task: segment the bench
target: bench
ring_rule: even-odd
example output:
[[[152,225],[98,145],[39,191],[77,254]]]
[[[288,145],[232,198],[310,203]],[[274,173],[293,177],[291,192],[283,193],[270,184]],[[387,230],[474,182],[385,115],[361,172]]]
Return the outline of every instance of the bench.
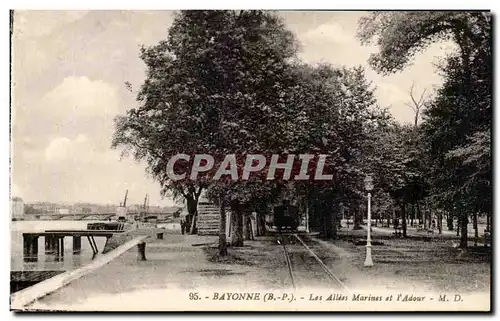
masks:
[[[401,237],[402,235],[402,229],[403,231],[402,227],[397,227],[396,226],[395,231],[393,234],[396,236],[397,236]]]

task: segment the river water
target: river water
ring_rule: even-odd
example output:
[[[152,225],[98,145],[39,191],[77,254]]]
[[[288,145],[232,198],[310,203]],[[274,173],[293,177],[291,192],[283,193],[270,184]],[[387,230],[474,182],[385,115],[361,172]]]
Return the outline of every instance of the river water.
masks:
[[[54,221],[17,221],[11,222],[10,228],[11,234],[11,271],[41,271],[45,270],[60,271],[72,270],[88,263],[92,260],[93,253],[90,245],[86,237],[81,237],[81,253],[73,255],[72,245],[72,237],[64,237],[64,255],[63,260],[57,259],[55,255],[51,254],[45,255],[45,241],[43,236],[39,237],[38,242],[38,260],[35,262],[25,262],[23,256],[23,233],[34,232],[42,232],[46,230],[87,230],[87,223],[95,223],[99,221],[69,221],[58,220]],[[94,237],[100,254],[104,248],[106,237]],[[169,230],[174,229],[181,229],[177,224],[158,224],[158,227],[164,227]]]

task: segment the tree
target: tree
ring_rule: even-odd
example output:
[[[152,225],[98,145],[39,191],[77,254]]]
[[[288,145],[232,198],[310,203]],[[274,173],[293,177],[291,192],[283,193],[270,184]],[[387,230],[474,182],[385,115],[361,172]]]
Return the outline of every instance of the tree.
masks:
[[[297,65],[294,78],[297,82],[290,92],[290,104],[295,110],[289,112],[293,116],[288,126],[291,131],[287,133],[289,150],[296,154],[304,153],[329,155],[326,165],[326,171],[334,175],[333,181],[326,184],[318,182],[300,182],[295,186],[300,189],[303,195],[307,195],[310,208],[311,227],[318,229],[325,238],[336,238],[338,217],[340,210],[340,201],[356,206],[361,202],[364,194],[362,184],[368,163],[365,158],[368,149],[372,147],[370,136],[372,130],[385,124],[388,120],[387,113],[376,104],[371,83],[367,81],[362,68],[335,68],[326,64],[314,67],[306,65]]]
[[[25,210],[25,214],[37,214],[41,213],[41,211],[37,209],[32,205],[30,204],[26,204],[24,210]]]
[[[409,64],[414,56],[432,43],[439,41],[452,40],[459,46],[464,70],[469,63],[466,56],[472,53],[474,47],[479,47],[490,43],[489,35],[491,31],[491,14],[483,12],[467,12],[433,11],[419,12],[415,11],[409,12],[400,11],[398,12],[374,12],[360,19],[358,36],[364,44],[370,43],[375,39],[379,52],[371,55],[369,62],[379,72],[387,74],[401,70]]]
[[[484,97],[477,95],[479,87],[487,87],[491,82],[491,70],[483,66],[490,66],[491,34],[491,17],[488,13],[474,12],[377,12],[360,19],[360,29],[358,35],[363,43],[369,43],[375,39],[380,51],[370,57],[370,63],[379,73],[388,74],[401,70],[410,63],[415,54],[423,50],[431,43],[443,40],[452,40],[458,45],[457,54],[447,57],[444,69],[448,79],[433,103],[434,107],[427,114],[424,132],[430,144],[429,153],[434,164],[433,190],[440,195],[443,204],[454,204],[450,210],[458,212],[462,232],[461,247],[467,247],[467,226],[468,218],[467,211],[471,203],[471,195],[464,193],[464,183],[470,175],[470,168],[446,156],[449,151],[454,149],[466,136],[477,129],[486,130],[481,124],[491,116],[488,111],[490,105],[491,89],[482,92]]]
[[[418,99],[415,98],[414,93],[414,82],[410,88],[409,93],[411,100],[411,102],[404,103],[413,110],[415,114],[414,121],[414,127],[417,128],[418,126],[418,122],[420,118],[422,112],[428,98],[428,96],[426,96],[426,92],[425,88],[424,90]]]
[[[377,182],[375,193],[388,193],[392,199],[400,214],[402,221],[402,226],[403,236],[407,237],[407,204],[417,205],[427,195],[428,187],[424,178],[425,174],[425,166],[426,158],[422,148],[418,148],[422,145],[416,143],[420,141],[418,128],[416,129],[408,125],[401,125],[393,122],[390,126],[374,131],[371,136],[374,141],[374,148],[366,155],[370,160],[370,164],[371,170],[374,175],[374,181]]]
[[[208,186],[208,182],[191,181],[173,182],[166,172],[167,161],[174,155],[181,152],[190,155],[197,153],[224,155],[227,150],[234,153],[254,146],[257,140],[272,132],[265,130],[265,120],[271,113],[269,106],[278,101],[280,86],[275,82],[289,57],[293,56],[296,50],[292,34],[283,29],[283,24],[274,14],[257,11],[214,11],[184,11],[177,14],[168,35],[167,39],[154,46],[141,49],[141,56],[147,67],[147,77],[137,96],[140,107],[128,111],[126,116],[117,118],[113,147],[124,147],[125,152],[132,151],[136,158],[147,162],[149,171],[162,184],[162,193],[186,198],[190,215],[196,215],[196,207],[201,191]],[[250,118],[248,112],[254,113]]]
[[[153,47],[141,49],[141,57],[148,67],[147,78],[138,94],[139,107],[128,111],[126,116],[118,119],[113,146],[120,146],[133,151],[136,158],[146,160],[149,170],[162,185],[162,190],[172,192],[174,196],[181,195],[187,200],[190,213],[196,214],[195,209],[201,191],[214,183],[209,181],[172,181],[165,169],[169,158],[178,153],[189,154],[202,153],[219,156],[230,153],[238,155],[275,149],[279,143],[280,118],[286,108],[282,93],[288,80],[283,78],[290,59],[294,57],[297,48],[293,35],[285,29],[281,20],[274,13],[259,11],[212,11],[184,11],[177,13],[166,39]],[[224,193],[231,198],[231,207],[239,208],[241,201],[231,182],[221,181]],[[242,239],[232,242],[236,245],[242,244]],[[216,159],[216,167],[223,159]]]
[[[458,215],[449,214],[449,218],[457,215],[462,231],[461,247],[467,246],[466,231],[469,214],[486,213],[488,221],[492,211],[491,162],[490,142],[491,120],[491,75],[488,70],[492,63],[486,58],[489,54],[486,50],[481,56],[477,56],[472,64],[472,89],[471,94],[474,104],[466,105],[461,94],[463,84],[460,80],[461,70],[458,59],[450,59],[443,69],[445,77],[445,84],[425,113],[425,120],[423,128],[425,132],[427,148],[434,158],[431,168],[435,195],[439,196],[440,204],[447,212],[452,213],[459,211]]]

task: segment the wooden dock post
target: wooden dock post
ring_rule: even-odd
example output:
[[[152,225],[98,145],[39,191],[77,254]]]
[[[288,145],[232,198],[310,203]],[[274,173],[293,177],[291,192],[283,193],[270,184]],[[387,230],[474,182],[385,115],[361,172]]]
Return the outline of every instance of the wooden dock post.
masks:
[[[31,235],[23,234],[23,256],[25,259],[29,258],[30,252],[30,236]]]
[[[52,241],[51,242],[51,246],[53,253],[53,254],[58,255],[59,242],[57,237],[54,235],[51,236]]]
[[[23,253],[24,261],[29,262],[36,262],[38,259],[38,236],[29,234],[23,234]]]
[[[56,245],[55,243],[56,241],[55,237],[52,235],[46,235],[45,237],[44,235],[45,243],[45,254],[53,254],[55,253]]]
[[[56,252],[57,260],[63,261],[64,259],[64,236],[56,236]]]
[[[45,254],[51,254],[50,241],[50,237],[48,236],[44,236],[45,250]]]
[[[32,259],[35,261],[39,260],[38,259],[38,241],[39,237],[37,236],[33,236],[32,239],[32,244],[31,242],[32,249],[31,247]]]
[[[147,244],[143,241],[140,243],[138,243],[138,260],[141,261],[146,261],[145,251],[146,245]]]
[[[72,237],[73,241],[73,254],[80,254],[81,252],[81,236],[74,236]]]

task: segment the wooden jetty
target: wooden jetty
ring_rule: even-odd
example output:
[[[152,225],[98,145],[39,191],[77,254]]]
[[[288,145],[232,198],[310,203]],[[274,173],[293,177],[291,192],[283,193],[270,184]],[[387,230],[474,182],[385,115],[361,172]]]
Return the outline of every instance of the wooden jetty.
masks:
[[[134,246],[138,246],[139,253],[138,260],[141,261],[145,259],[144,253],[140,253],[145,250],[145,240],[150,236],[138,236],[110,252],[99,257],[89,263],[74,270],[70,270],[59,274],[44,280],[31,286],[11,294],[11,310],[23,311],[27,305],[44,296],[57,290],[75,280],[98,269],[129,250]]]
[[[54,254],[58,259],[62,259],[64,256],[64,238],[67,236],[71,236],[73,241],[73,254],[81,254],[81,238],[85,236],[88,240],[93,252],[94,256],[98,253],[97,243],[96,245],[95,237],[105,237],[108,239],[115,234],[124,232],[123,224],[116,229],[105,230],[103,229],[71,230],[47,230],[43,232],[37,232],[23,233],[23,248],[24,260],[27,262],[34,262],[38,260],[38,243],[39,237],[44,237],[45,243],[45,254]]]

